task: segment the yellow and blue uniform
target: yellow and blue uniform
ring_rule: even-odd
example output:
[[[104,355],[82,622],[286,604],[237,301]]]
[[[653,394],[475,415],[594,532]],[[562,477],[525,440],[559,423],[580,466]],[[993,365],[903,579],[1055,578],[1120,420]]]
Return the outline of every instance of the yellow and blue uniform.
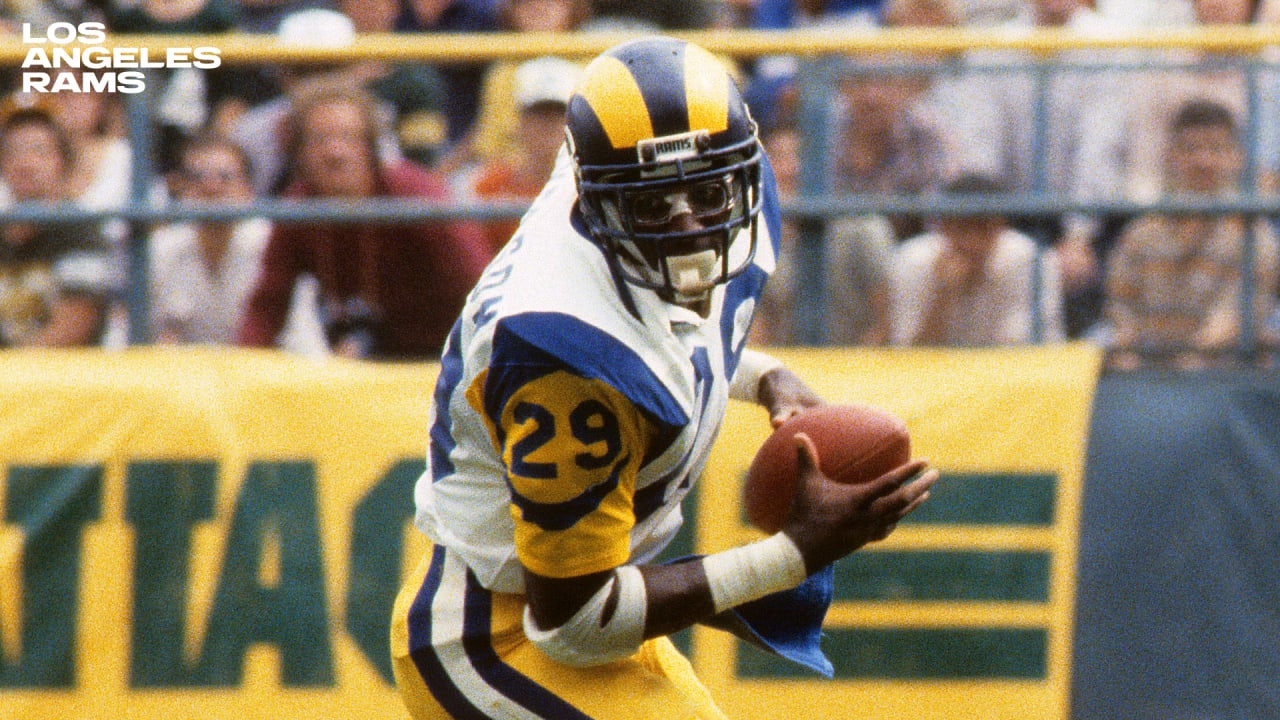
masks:
[[[650,717],[722,718],[678,652],[665,639],[648,642],[633,659],[593,668],[573,669],[551,661],[523,637],[523,567],[547,577],[571,577],[654,560],[681,526],[680,503],[702,471],[724,415],[732,379],[757,300],[775,260],[778,219],[776,192],[767,164],[763,164],[762,217],[755,256],[746,271],[713,289],[706,318],[659,298],[656,292],[623,284],[580,224],[572,163],[563,151],[552,177],[501,254],[492,262],[470,297],[448,341],[435,394],[428,469],[415,488],[416,524],[434,543],[431,554],[400,595],[393,620],[393,650],[399,686],[417,717],[627,718]],[[749,248],[741,239],[730,246],[730,264]]]

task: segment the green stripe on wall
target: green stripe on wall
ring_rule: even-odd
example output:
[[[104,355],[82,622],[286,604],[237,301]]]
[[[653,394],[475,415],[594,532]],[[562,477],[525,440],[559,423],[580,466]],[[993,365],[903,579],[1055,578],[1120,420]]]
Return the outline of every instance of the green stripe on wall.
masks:
[[[1047,631],[1043,629],[1003,628],[929,628],[842,629],[829,628],[824,631],[823,649],[834,664],[835,679],[1045,679],[1047,664]],[[817,676],[812,672],[739,641],[737,645],[736,673],[738,677],[752,679],[811,679]]]
[[[1048,552],[1028,551],[990,552],[974,551],[884,551],[864,549],[837,562],[835,568],[835,596],[837,600],[886,601],[939,600],[1047,602],[1051,556]]]
[[[1055,474],[982,473],[978,474],[944,474],[930,493],[930,499],[904,520],[903,524],[958,524],[1047,526],[1052,524],[1055,506],[1057,479]]]

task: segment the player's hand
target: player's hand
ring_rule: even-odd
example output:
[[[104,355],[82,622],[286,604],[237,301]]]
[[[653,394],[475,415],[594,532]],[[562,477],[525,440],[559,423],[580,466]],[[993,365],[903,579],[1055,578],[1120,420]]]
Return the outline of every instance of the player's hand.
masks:
[[[928,498],[930,489],[938,479],[938,471],[926,468],[925,460],[913,460],[868,483],[854,485],[837,483],[824,475],[820,470],[816,446],[807,435],[800,433],[796,435],[798,459],[798,486],[789,515],[782,529],[795,543],[805,560],[807,573],[811,574],[868,543],[884,539],[901,519],[913,511]]]
[[[767,373],[761,378],[758,395],[760,404],[768,410],[772,427],[776,428],[788,419],[807,408],[825,404],[823,400],[796,375],[786,367],[779,367]]]

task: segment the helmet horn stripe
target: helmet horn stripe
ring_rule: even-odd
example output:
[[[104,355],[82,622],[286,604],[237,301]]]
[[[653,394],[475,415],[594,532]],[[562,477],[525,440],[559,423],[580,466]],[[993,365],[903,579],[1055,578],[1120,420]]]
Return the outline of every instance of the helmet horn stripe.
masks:
[[[586,79],[577,91],[586,101],[601,125],[613,148],[618,149],[634,146],[640,140],[654,136],[651,118],[640,89],[626,65],[616,58],[604,56],[596,59],[585,73]]]
[[[705,129],[712,133],[720,132],[728,128],[729,82],[724,65],[712,54],[694,45],[687,45],[685,49],[684,66],[684,81],[689,129]]]

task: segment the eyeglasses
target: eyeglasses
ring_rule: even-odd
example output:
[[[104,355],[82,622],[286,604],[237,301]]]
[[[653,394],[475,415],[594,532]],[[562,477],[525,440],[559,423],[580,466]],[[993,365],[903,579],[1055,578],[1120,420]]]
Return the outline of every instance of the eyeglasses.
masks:
[[[688,212],[700,220],[719,216],[732,210],[734,203],[728,176],[701,181],[675,189],[644,191],[630,195],[627,201],[630,216],[638,224],[651,226],[664,225],[680,214]]]

